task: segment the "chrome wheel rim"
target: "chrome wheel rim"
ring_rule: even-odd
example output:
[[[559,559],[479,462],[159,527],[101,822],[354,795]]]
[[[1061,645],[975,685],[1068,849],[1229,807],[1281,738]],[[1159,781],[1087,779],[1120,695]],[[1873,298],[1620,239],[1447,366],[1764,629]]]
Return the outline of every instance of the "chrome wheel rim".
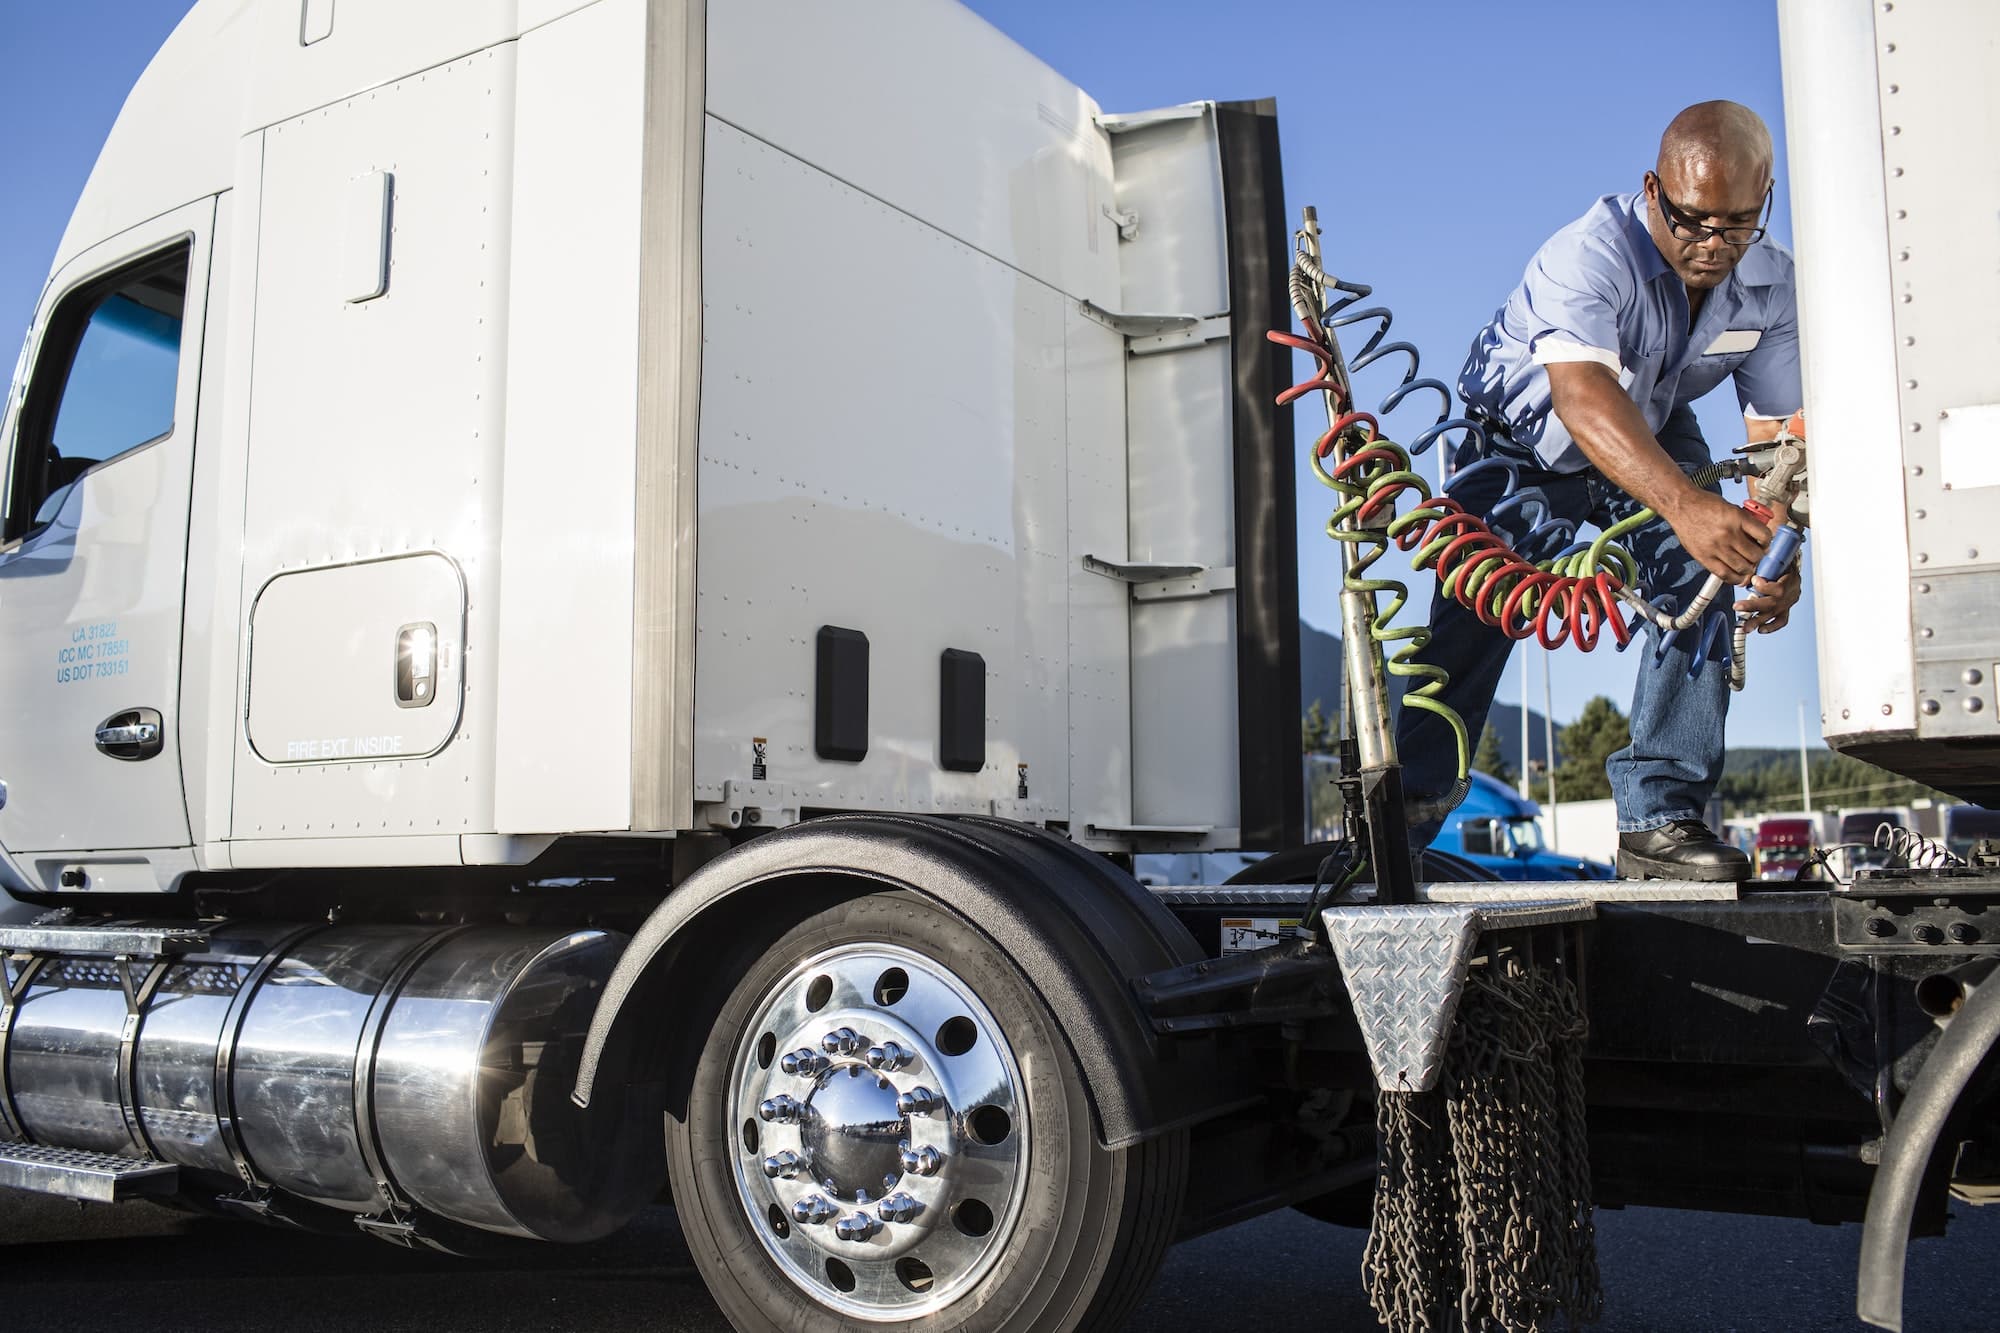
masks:
[[[1006,1035],[974,991],[946,966],[907,949],[883,944],[851,944],[824,951],[793,969],[760,1000],[737,1040],[730,1091],[733,1176],[750,1228],[786,1277],[824,1305],[869,1321],[904,1320],[944,1308],[975,1286],[1000,1257],[1020,1212],[1029,1162],[1029,1126],[1023,1079]]]

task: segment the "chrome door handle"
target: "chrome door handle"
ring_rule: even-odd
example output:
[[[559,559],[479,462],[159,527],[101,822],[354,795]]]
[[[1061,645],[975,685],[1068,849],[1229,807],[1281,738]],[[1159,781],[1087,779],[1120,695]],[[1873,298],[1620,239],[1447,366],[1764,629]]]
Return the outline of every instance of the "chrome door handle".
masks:
[[[128,762],[148,759],[161,752],[164,742],[163,720],[157,710],[142,708],[127,710],[107,718],[95,731],[95,742],[100,751],[110,757]]]

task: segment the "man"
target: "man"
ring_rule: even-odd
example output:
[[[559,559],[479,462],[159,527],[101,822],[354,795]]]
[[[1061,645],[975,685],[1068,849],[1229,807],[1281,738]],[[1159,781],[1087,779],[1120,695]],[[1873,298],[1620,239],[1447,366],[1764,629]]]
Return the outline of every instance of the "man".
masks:
[[[1777,583],[1752,578],[1769,533],[1754,516],[1690,479],[1711,457],[1688,404],[1732,376],[1751,440],[1768,440],[1801,405],[1792,256],[1763,233],[1773,193],[1773,144],[1764,123],[1743,105],[1715,100],[1687,108],[1669,125],[1639,194],[1606,197],[1541,247],[1519,286],[1475,340],[1458,384],[1470,416],[1487,424],[1489,439],[1460,446],[1461,469],[1485,455],[1514,461],[1518,491],[1541,499],[1544,519],[1606,526],[1645,507],[1660,516],[1625,539],[1649,596],[1687,607],[1710,572],[1754,592],[1735,604],[1759,633],[1782,627],[1800,592],[1797,569]],[[1721,771],[1729,690],[1721,667],[1698,664],[1698,631],[1689,629],[1658,652],[1642,651],[1631,715],[1631,744],[1606,762],[1619,816],[1619,870],[1625,876],[1712,880],[1747,878],[1747,858],[1704,825],[1703,812]],[[1422,657],[1451,673],[1443,698],[1479,736],[1512,644],[1454,601],[1438,595],[1430,612],[1433,637]],[[1412,828],[1412,846],[1427,844],[1443,814],[1435,807],[1455,779],[1455,745],[1447,724],[1429,713],[1404,709],[1397,739],[1413,810],[1428,798],[1432,811]],[[1470,512],[1488,514],[1504,495],[1505,470],[1488,467],[1449,491]],[[1497,518],[1495,528],[1515,539],[1524,536],[1523,505]]]

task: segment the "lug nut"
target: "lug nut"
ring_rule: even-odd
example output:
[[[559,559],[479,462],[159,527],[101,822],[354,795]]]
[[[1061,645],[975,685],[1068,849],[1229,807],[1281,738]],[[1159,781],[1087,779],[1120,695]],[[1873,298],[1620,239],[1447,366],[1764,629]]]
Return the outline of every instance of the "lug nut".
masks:
[[[788,1095],[780,1095],[761,1102],[758,1111],[760,1118],[769,1123],[797,1123],[804,1108],[802,1104]]]
[[[868,1240],[878,1228],[877,1220],[864,1213],[855,1213],[841,1218],[835,1225],[836,1234],[842,1240],[850,1242],[862,1242]]]
[[[1955,944],[1966,945],[1977,943],[1980,937],[1979,931],[1969,923],[1960,921],[1951,924],[1947,929],[1948,938]]]
[[[791,1211],[794,1220],[804,1225],[820,1225],[833,1217],[837,1210],[830,1202],[820,1195],[813,1195],[801,1199],[793,1204]]]
[[[929,1177],[936,1174],[942,1167],[944,1160],[943,1154],[937,1148],[928,1146],[915,1151],[905,1142],[900,1145],[899,1161],[904,1173]]]
[[[850,1055],[868,1044],[865,1038],[850,1027],[843,1027],[827,1033],[821,1040],[821,1049],[829,1055]]]
[[[924,1114],[933,1110],[941,1104],[941,1098],[937,1093],[925,1086],[921,1085],[898,1096],[896,1104],[899,1113],[906,1116]]]
[[[1880,938],[1895,934],[1895,925],[1886,918],[1878,916],[1872,916],[1866,919],[1865,926],[1866,932],[1871,936]]]
[[[767,1177],[773,1179],[790,1179],[796,1176],[803,1165],[802,1160],[795,1152],[785,1151],[764,1159],[762,1166]]]
[[[914,1054],[893,1041],[869,1048],[864,1058],[870,1068],[879,1072],[893,1072],[910,1064],[914,1058]]]
[[[1912,933],[1917,942],[1926,945],[1934,945],[1942,943],[1945,938],[1943,931],[1933,923],[1924,922],[1917,925]]]
[[[912,1221],[922,1210],[923,1206],[918,1200],[906,1193],[897,1192],[880,1201],[877,1207],[877,1213],[883,1223],[906,1223]]]
[[[780,1067],[785,1074],[804,1077],[814,1077],[828,1068],[830,1061],[824,1056],[807,1047],[785,1054],[780,1060]]]

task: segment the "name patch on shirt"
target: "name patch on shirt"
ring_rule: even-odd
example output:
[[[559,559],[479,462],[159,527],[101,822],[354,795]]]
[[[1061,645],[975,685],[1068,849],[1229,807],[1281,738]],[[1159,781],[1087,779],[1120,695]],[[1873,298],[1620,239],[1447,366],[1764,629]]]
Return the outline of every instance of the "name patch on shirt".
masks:
[[[1730,330],[1721,334],[1704,350],[1703,355],[1710,356],[1748,352],[1757,346],[1761,337],[1761,330]]]

